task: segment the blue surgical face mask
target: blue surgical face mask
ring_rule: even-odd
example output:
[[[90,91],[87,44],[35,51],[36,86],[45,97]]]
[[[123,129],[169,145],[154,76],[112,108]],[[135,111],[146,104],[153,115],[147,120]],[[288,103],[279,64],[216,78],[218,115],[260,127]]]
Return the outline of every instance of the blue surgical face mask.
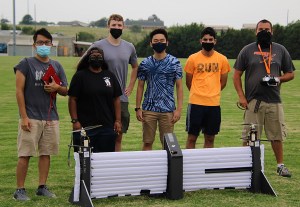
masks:
[[[50,55],[51,50],[51,46],[42,45],[40,46],[36,46],[36,50],[37,54],[41,57],[46,57]]]

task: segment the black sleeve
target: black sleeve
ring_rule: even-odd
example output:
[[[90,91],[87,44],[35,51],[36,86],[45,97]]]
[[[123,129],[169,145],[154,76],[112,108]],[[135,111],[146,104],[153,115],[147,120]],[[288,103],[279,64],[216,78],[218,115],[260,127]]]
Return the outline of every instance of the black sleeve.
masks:
[[[116,77],[112,72],[111,74],[113,81],[114,93],[114,97],[117,97],[122,95],[123,94],[119,83]]]
[[[76,98],[78,98],[81,93],[82,83],[82,74],[78,72],[76,72],[73,76],[71,80],[70,85],[68,92],[68,96],[78,97]]]

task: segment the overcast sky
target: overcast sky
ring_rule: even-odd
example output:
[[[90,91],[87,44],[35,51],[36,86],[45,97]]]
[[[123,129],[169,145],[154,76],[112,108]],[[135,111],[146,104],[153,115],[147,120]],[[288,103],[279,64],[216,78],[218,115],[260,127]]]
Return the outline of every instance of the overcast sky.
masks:
[[[16,23],[18,24],[28,12],[36,21],[45,21],[57,23],[59,21],[69,21],[78,20],[87,23],[101,19],[103,17],[109,17],[110,14],[115,13],[121,14],[126,19],[146,19],[154,13],[168,26],[189,24],[193,22],[200,23],[207,25],[226,25],[237,29],[241,28],[243,24],[255,24],[260,20],[265,18],[269,20],[274,24],[278,23],[286,27],[287,24],[300,19],[300,0],[213,0],[209,1],[193,0],[83,0],[15,0],[16,4]],[[13,0],[0,0],[0,18],[5,18],[13,22]]]

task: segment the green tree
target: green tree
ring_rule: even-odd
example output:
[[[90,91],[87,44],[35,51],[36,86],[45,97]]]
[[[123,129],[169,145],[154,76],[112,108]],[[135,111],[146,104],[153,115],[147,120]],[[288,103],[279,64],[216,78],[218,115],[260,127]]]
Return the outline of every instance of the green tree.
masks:
[[[174,26],[168,29],[169,39],[169,45],[167,49],[167,52],[179,58],[186,58],[191,54],[196,52],[200,50],[201,46],[199,42],[201,32],[205,26],[192,23],[192,24],[183,26]],[[233,29],[229,29],[226,31],[222,31],[218,33],[217,38],[217,44],[215,48],[217,51],[223,54],[230,59],[235,59],[243,47],[251,43],[256,41],[256,35],[254,30],[245,29],[237,30]],[[292,23],[285,27],[277,24],[273,26],[273,37],[272,41],[279,43],[285,46],[288,50],[293,60],[300,59],[300,20]],[[154,53],[149,45],[150,41],[149,33],[144,39],[136,44],[137,54],[141,57],[146,57]]]
[[[142,31],[142,27],[139,25],[133,25],[130,27],[130,31],[134,33],[140,33]]]
[[[3,18],[0,20],[1,24],[6,24],[10,21],[4,18]]]
[[[223,54],[228,58],[231,59],[235,59],[239,53],[242,48],[248,44],[255,41],[255,34],[253,30],[243,29],[241,30],[229,29],[226,31],[222,31],[219,36],[218,34],[217,40],[217,44],[215,49],[219,52]]]
[[[186,58],[193,53],[194,53],[200,50],[201,46],[199,41],[201,36],[201,32],[205,26],[202,24],[193,23],[189,25],[179,26],[175,26],[168,29],[169,35],[169,41],[168,52],[173,55],[180,58]]]
[[[284,39],[283,44],[288,50],[293,60],[294,59],[300,59],[300,49],[299,51],[300,43],[300,22],[298,19],[298,21],[292,24],[290,24],[287,26],[286,26],[284,34],[285,35]]]
[[[12,28],[6,23],[1,23],[1,30],[11,30]]]
[[[167,52],[177,57],[181,58],[185,58],[189,56],[189,55],[198,51],[201,47],[199,42],[200,38],[200,34],[204,27],[202,24],[192,23],[191,25],[179,26],[174,26],[169,28],[168,31],[168,38],[169,44],[167,48]],[[136,45],[137,54],[141,57],[146,57],[152,54],[153,54],[152,48],[149,46],[150,42],[150,34],[146,35],[144,39],[137,44]]]
[[[286,28],[285,27],[278,24],[274,25],[273,26],[273,34],[272,41],[276,42],[280,44],[284,44],[285,36],[286,36],[285,34],[285,30]]]
[[[33,27],[28,26],[24,26],[23,28],[22,26],[22,33],[28,35],[33,35],[35,31],[33,28]]]
[[[139,57],[147,57],[151,55],[152,54],[153,54],[152,48],[151,48],[149,44],[150,44],[150,36],[148,33],[144,38],[144,39],[139,42],[135,45],[136,49],[136,51]]]
[[[94,21],[90,23],[90,26],[95,27],[106,27],[107,25],[107,23],[108,19],[104,17],[99,20],[95,21]]]
[[[23,18],[21,22],[19,24],[31,25],[34,24],[33,18],[32,18],[30,14],[26,14]]]
[[[49,23],[46,21],[42,21],[35,23],[38,25],[42,25],[47,26]]]
[[[79,32],[78,35],[78,39],[76,40],[80,41],[93,42],[96,40],[94,35],[91,34],[86,32]]]

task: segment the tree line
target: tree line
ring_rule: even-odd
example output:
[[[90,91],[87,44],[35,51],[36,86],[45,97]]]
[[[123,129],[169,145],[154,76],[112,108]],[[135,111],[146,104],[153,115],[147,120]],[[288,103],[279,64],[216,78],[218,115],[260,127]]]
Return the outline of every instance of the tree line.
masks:
[[[201,46],[199,41],[201,32],[205,26],[202,24],[193,23],[189,25],[179,26],[174,26],[167,29],[169,37],[169,45],[167,49],[168,53],[169,53],[179,58],[187,58],[191,54],[196,52],[200,50]],[[225,31],[218,32],[217,37],[217,44],[215,48],[217,51],[223,54],[230,59],[236,59],[239,52],[244,46],[248,44],[256,41],[255,30],[245,29],[238,30],[234,29],[229,29]],[[284,45],[290,53],[292,59],[300,60],[300,20],[297,21],[286,26],[282,26],[277,24],[273,25],[273,34],[272,41]],[[150,41],[150,37],[148,33],[144,39],[136,44],[137,53],[139,57],[146,57],[154,53],[149,45]]]
[[[167,52],[179,58],[186,58],[190,55],[200,50],[201,46],[199,41],[201,32],[204,28],[206,26],[202,24],[192,23],[192,24],[181,26],[178,25],[167,28],[169,36],[169,45],[167,49]],[[232,28],[225,31],[218,32],[217,37],[217,44],[215,48],[217,51],[223,54],[230,59],[236,59],[239,52],[244,46],[256,40],[255,30],[245,29],[237,30]],[[273,25],[273,36],[272,41],[276,42],[285,46],[293,59],[300,60],[300,19],[298,21],[291,23],[286,26],[282,26],[278,24]],[[134,43],[139,57],[146,57],[152,54],[153,52],[149,45],[150,41],[149,33],[140,41]],[[29,25],[26,27],[22,27],[22,32],[25,34],[34,34],[34,28],[29,26],[36,24],[39,25],[47,25],[51,23],[43,21],[39,22],[34,22],[32,17],[29,14],[24,16],[20,24]],[[82,32],[78,34],[78,40],[83,41],[89,41],[93,42],[96,38],[92,35],[86,32]],[[96,27],[106,27],[108,19],[106,18],[102,18],[98,20],[91,22],[89,26]],[[6,30],[11,29],[7,19],[1,19],[1,29]],[[141,27],[135,26],[129,30],[133,33],[141,33]],[[129,36],[123,37],[128,39]],[[21,29],[19,26],[17,29]]]

